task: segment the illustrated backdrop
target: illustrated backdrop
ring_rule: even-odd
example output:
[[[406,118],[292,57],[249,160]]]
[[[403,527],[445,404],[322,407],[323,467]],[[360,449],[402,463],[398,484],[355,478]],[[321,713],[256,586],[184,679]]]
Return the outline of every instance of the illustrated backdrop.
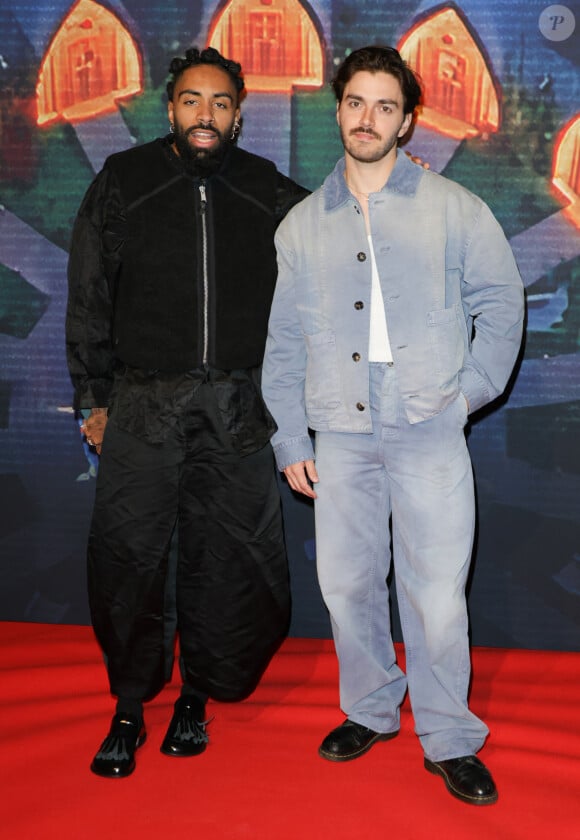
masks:
[[[425,105],[406,149],[435,169],[462,183],[489,203],[510,239],[526,285],[528,306],[526,343],[518,373],[500,404],[472,419],[468,438],[476,476],[479,524],[469,599],[473,642],[480,645],[580,650],[580,70],[580,4],[551,5],[535,0],[466,0],[454,4],[408,0],[239,0],[197,3],[186,0],[0,1],[0,620],[89,623],[85,591],[85,544],[98,464],[83,445],[71,404],[63,338],[67,254],[73,218],[86,188],[108,154],[167,133],[165,82],[169,61],[191,45],[212,45],[243,64],[249,94],[245,102],[241,146],[275,160],[280,170],[311,189],[319,185],[341,154],[329,82],[338,63],[351,50],[372,42],[397,46],[425,81]],[[325,637],[330,626],[316,586],[312,509],[282,486],[294,601],[292,635]]]

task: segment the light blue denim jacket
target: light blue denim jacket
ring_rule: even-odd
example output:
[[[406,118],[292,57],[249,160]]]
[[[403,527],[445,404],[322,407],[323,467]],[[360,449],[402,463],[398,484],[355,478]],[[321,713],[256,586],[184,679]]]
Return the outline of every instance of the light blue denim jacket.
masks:
[[[409,423],[419,423],[439,413],[462,392],[472,413],[501,394],[513,369],[521,343],[524,312],[523,285],[510,248],[501,229],[488,207],[463,187],[417,165],[401,152],[385,187],[368,199],[371,231],[399,388]],[[342,158],[321,187],[291,210],[277,230],[276,240],[279,274],[271,312],[262,377],[263,395],[278,427],[272,441],[279,469],[314,456],[308,430],[370,434],[368,345],[370,325],[371,261],[363,214],[345,184]]]

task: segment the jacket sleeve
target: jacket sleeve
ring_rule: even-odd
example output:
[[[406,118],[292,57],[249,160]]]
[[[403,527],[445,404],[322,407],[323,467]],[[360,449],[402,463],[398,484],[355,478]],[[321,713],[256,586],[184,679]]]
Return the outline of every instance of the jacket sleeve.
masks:
[[[487,206],[482,203],[480,213],[467,246],[463,268],[462,301],[471,341],[460,376],[460,389],[468,400],[470,413],[475,411],[494,399],[504,391],[515,364],[521,346],[525,309],[523,284],[511,249],[500,226]]]
[[[312,442],[308,432],[305,404],[306,348],[296,303],[295,286],[295,255],[284,240],[284,234],[287,224],[283,222],[275,238],[278,260],[278,278],[271,311],[262,374],[262,388],[265,401],[279,428],[271,440],[278,467],[282,472],[288,465],[314,458]]]
[[[111,172],[106,167],[92,182],[83,200],[74,224],[68,264],[68,297],[65,328],[67,360],[74,391],[74,409],[108,406],[113,379],[114,364],[112,326],[114,288],[122,241],[120,233],[123,217],[119,192]]]

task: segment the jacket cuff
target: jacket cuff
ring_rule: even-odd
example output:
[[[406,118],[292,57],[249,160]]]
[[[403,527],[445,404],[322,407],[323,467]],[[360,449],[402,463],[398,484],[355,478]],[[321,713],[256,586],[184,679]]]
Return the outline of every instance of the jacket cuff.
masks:
[[[303,461],[314,460],[314,451],[311,438],[307,435],[305,435],[279,443],[274,443],[273,447],[277,465],[279,470],[282,471],[291,465]]]
[[[74,396],[73,407],[76,410],[95,408],[108,408],[111,394],[112,382],[108,379],[102,379],[100,380],[94,380],[76,388]]]
[[[471,414],[484,406],[492,400],[496,395],[490,393],[488,382],[480,376],[477,373],[473,368],[465,368],[460,374],[459,386],[462,393],[468,401],[469,405],[469,414]]]

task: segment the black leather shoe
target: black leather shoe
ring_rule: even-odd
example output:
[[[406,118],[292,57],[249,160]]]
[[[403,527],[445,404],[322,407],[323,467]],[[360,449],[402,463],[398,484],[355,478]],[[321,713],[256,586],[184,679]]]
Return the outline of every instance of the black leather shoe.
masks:
[[[193,756],[202,753],[205,749],[208,742],[208,736],[206,732],[205,708],[203,703],[195,697],[187,696],[181,696],[175,703],[173,716],[160,749],[162,753],[172,756]]]
[[[495,803],[498,798],[497,790],[491,774],[482,762],[474,754],[433,763],[425,757],[424,764],[425,768],[431,773],[442,776],[447,788],[452,795],[465,802],[476,805],[486,805]]]
[[[133,716],[116,714],[112,720],[110,731],[93,760],[91,764],[91,771],[100,776],[110,778],[121,778],[129,776],[135,770],[135,750],[146,741],[146,732],[143,723]]]
[[[376,742],[390,740],[398,734],[398,730],[390,733],[379,733],[348,719],[341,725],[330,732],[323,741],[318,750],[320,756],[328,760],[338,762],[352,760],[366,753]]]

